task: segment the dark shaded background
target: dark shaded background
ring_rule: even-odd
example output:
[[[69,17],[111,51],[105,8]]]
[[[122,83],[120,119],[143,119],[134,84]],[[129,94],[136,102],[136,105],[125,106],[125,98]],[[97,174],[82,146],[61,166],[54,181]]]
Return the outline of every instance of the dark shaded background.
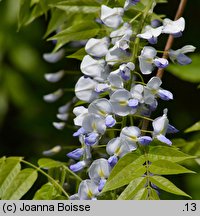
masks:
[[[66,77],[63,81],[58,84],[50,84],[44,80],[44,74],[54,72],[62,68],[70,70],[78,70],[80,62],[70,59],[64,59],[60,62],[55,64],[46,63],[42,58],[43,53],[51,52],[53,48],[53,44],[42,39],[45,32],[47,23],[44,17],[38,19],[28,26],[23,28],[17,33],[17,7],[18,1],[8,0],[0,2],[0,103],[0,156],[11,156],[15,155],[20,156],[24,156],[27,161],[36,162],[38,158],[42,157],[42,151],[49,149],[56,145],[62,145],[65,149],[53,158],[64,161],[67,160],[66,153],[77,144],[77,140],[72,138],[72,131],[67,128],[62,131],[56,130],[52,125],[52,121],[57,121],[56,117],[57,109],[72,98],[74,93],[68,93],[61,99],[53,104],[49,104],[43,101],[43,95],[47,94],[56,90],[61,86],[67,88],[73,88],[76,81],[77,77],[71,76]],[[163,80],[163,88],[170,90],[174,93],[174,100],[169,102],[162,103],[157,113],[161,114],[164,107],[168,107],[170,122],[178,128],[180,132],[176,137],[184,136],[184,138],[189,139],[188,135],[183,134],[183,130],[200,120],[200,94],[196,84],[190,83],[179,79],[167,72],[166,71]],[[200,0],[189,0],[184,15],[186,22],[186,29],[182,38],[175,39],[174,49],[179,48],[187,44],[195,45],[197,48],[196,52],[199,53],[200,37]],[[191,195],[195,199],[200,199],[200,175],[182,175],[171,179],[178,185]],[[166,14],[172,20],[176,12],[179,2],[178,0],[169,0],[167,4],[162,4],[156,7],[157,13]],[[177,197],[163,193],[161,196],[165,199],[177,199]],[[200,170],[198,165],[192,164],[192,169],[199,172]],[[163,37],[160,42],[163,48],[167,38]]]

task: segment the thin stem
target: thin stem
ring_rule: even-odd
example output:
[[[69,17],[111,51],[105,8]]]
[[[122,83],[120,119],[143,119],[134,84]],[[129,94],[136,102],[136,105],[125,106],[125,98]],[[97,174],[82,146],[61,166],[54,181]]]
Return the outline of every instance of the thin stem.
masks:
[[[82,181],[82,179],[76,174],[67,167],[63,165],[63,168],[76,178],[78,181]]]
[[[27,164],[27,165],[32,167],[39,172],[51,180],[55,186],[56,185],[59,189],[61,191],[62,191],[65,196],[69,199],[69,195],[68,194],[57,181],[56,181],[49,175],[41,169],[38,167],[32,164],[31,163],[24,160],[21,160],[22,163]]]
[[[138,115],[134,115],[134,117],[141,118],[145,119],[149,121],[153,121],[154,120],[150,118],[145,116]]]
[[[142,12],[141,12],[138,14],[130,20],[129,24],[130,22],[130,24],[140,16],[142,15]]]
[[[147,130],[145,130],[141,129],[141,132],[150,133],[152,134],[154,132]]]
[[[134,71],[133,73],[136,75],[138,75],[143,83],[144,83],[144,80],[142,76],[139,72]]]

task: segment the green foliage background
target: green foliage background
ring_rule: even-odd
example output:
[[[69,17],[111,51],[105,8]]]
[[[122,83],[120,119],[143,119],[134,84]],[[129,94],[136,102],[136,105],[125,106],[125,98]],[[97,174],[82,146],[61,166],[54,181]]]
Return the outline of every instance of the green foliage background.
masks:
[[[63,132],[58,131],[52,126],[52,122],[56,120],[57,108],[73,97],[73,93],[69,93],[63,98],[56,103],[50,104],[43,101],[42,96],[54,91],[61,85],[66,88],[73,88],[78,76],[73,76],[67,77],[58,85],[47,83],[43,78],[45,73],[50,73],[58,70],[61,68],[68,70],[78,71],[80,62],[72,59],[65,59],[58,63],[54,64],[46,63],[42,58],[43,53],[51,52],[54,46],[51,41],[46,42],[43,38],[47,27],[48,17],[41,17],[26,27],[22,27],[18,32],[17,15],[19,0],[3,0],[0,4],[0,112],[0,156],[24,156],[26,160],[34,163],[38,158],[42,157],[42,151],[49,149],[56,145],[61,145],[65,148],[53,158],[62,161],[67,161],[66,153],[73,149],[78,144],[76,139],[72,139],[72,131],[67,128]],[[185,141],[177,139],[174,143],[188,153],[200,155],[200,135],[199,128],[194,132],[183,133],[189,127],[200,120],[200,95],[198,87],[200,83],[200,55],[199,51],[200,43],[200,31],[198,26],[200,2],[198,0],[188,1],[184,16],[186,20],[186,29],[182,38],[176,39],[173,48],[177,49],[186,44],[190,44],[197,47],[196,53],[192,55],[193,64],[185,67],[177,66],[177,65],[169,67],[164,76],[163,83],[163,88],[168,89],[174,93],[174,101],[163,104],[160,108],[160,114],[166,105],[169,109],[169,118],[171,123],[177,127],[180,131],[175,138],[183,137]],[[186,176],[180,175],[172,178],[174,182],[195,199],[200,199],[200,174],[187,174]],[[175,13],[179,2],[178,0],[171,0],[166,4],[159,5],[155,10],[159,13],[166,14],[169,18],[173,19]],[[30,194],[23,198],[30,198],[35,191],[42,185],[44,179],[40,178],[36,183]],[[187,167],[199,173],[200,169],[198,163],[188,163]],[[162,192],[161,199],[177,199],[177,196],[169,195]],[[66,48],[68,55],[73,53],[73,49],[67,45]],[[163,38],[161,41],[163,48],[167,38]]]

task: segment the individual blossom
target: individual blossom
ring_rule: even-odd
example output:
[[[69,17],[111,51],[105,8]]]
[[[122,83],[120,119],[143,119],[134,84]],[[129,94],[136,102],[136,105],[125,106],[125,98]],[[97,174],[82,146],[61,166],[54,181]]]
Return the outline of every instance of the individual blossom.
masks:
[[[88,164],[89,163],[85,160],[81,160],[83,161],[80,161],[74,164],[70,165],[70,170],[74,171],[72,172],[77,172],[85,168]]]
[[[163,58],[160,58],[156,57],[157,53],[156,49],[150,46],[145,46],[141,52],[141,55],[139,57],[139,66],[142,73],[143,74],[151,74],[155,66],[159,68],[164,68],[168,66],[168,60]]]
[[[114,45],[118,42],[118,43],[119,46],[121,42],[119,42],[117,41],[123,41],[124,38],[129,41],[132,34],[133,33],[131,25],[128,23],[124,23],[123,26],[116,30],[111,32],[110,34],[111,42]]]
[[[131,110],[134,114],[136,111],[136,109],[132,109],[129,105],[129,103],[128,102],[130,98],[131,100],[131,96],[130,92],[124,89],[118,89],[120,90],[116,90],[110,97],[110,101],[112,105],[114,113],[117,115],[122,116],[126,116],[131,113]]]
[[[98,115],[103,117],[101,118],[105,118],[105,125],[108,127],[113,127],[115,125],[116,121],[113,117],[112,115],[113,111],[112,106],[109,100],[108,100],[104,98],[100,98],[102,99],[98,99],[94,101],[89,105],[88,110],[89,113],[97,114]]]
[[[65,51],[64,49],[60,49],[59,51],[51,53],[44,53],[43,56],[44,60],[50,63],[55,63],[62,59],[64,57]]]
[[[137,37],[142,38],[148,40],[149,43],[152,44],[156,44],[157,42],[157,38],[162,32],[162,28],[163,28],[162,26],[155,28],[150,27],[152,26],[147,25],[145,28],[143,33],[137,35]]]
[[[109,38],[107,37],[103,37],[105,38],[99,39],[93,38],[89,39],[85,46],[85,49],[88,54],[96,57],[101,57],[105,56],[108,52],[109,42]]]
[[[52,83],[60,81],[64,76],[65,75],[65,71],[64,70],[60,70],[60,71],[53,73],[48,73],[44,75],[45,79],[49,82],[53,82]]]
[[[131,62],[128,62],[128,63],[120,65],[119,70],[119,72],[122,78],[126,81],[130,79],[131,75],[131,70],[132,72],[135,68],[135,64]]]
[[[106,180],[109,176],[110,175],[111,167],[106,159],[102,158],[94,161],[93,162],[89,168],[88,173],[91,180],[95,182],[98,186],[98,190],[101,192],[106,182]]]
[[[74,119],[74,124],[77,126],[82,126],[82,124],[83,120],[88,113],[88,109],[83,106],[78,106],[74,108],[73,111],[73,112],[76,116]]]
[[[119,7],[113,8],[108,7],[104,5],[102,5],[101,8],[101,19],[105,25],[112,28],[116,28],[123,22],[122,18],[123,12],[124,14],[124,9]]]
[[[129,152],[136,150],[136,146],[131,144],[129,144],[122,139],[121,137],[111,139],[107,144],[106,149],[107,152],[110,156],[108,160],[108,162],[111,166],[112,168],[117,162],[119,160],[117,159],[122,157]]]
[[[185,27],[185,19],[182,17],[180,18],[179,19],[175,21],[169,20],[171,19],[165,18],[163,21],[163,28],[162,33],[171,34],[175,37],[179,37],[182,36],[182,32],[184,31]]]
[[[98,96],[97,92],[95,92],[95,86],[96,86],[98,82],[88,77],[86,77],[82,76],[82,78],[81,76],[75,86],[75,93],[78,99],[79,98],[81,100],[88,102],[90,102],[99,97]]]
[[[166,135],[169,123],[169,121],[167,117],[167,110],[166,108],[163,112],[163,116],[159,117],[154,120],[152,124],[153,126],[154,131],[153,132],[153,137],[156,138],[160,141],[167,144],[168,145],[172,145],[172,142],[167,138],[164,136]]]
[[[112,66],[121,61],[122,61],[127,58],[128,54],[125,50],[123,50],[116,45],[114,46],[113,47],[109,49],[109,51],[106,55],[105,59],[107,63],[107,64]]]
[[[85,144],[88,145],[93,145],[97,144],[100,138],[100,136],[104,134],[106,130],[106,126],[105,121],[101,116],[94,114],[88,114],[84,119],[82,125],[82,126],[85,131]]]
[[[196,48],[197,47],[195,47],[191,45],[187,45],[181,48],[182,49],[174,50],[170,49],[169,52],[169,58],[174,62],[176,62],[181,65],[186,65],[191,63],[192,61],[189,57],[185,55],[185,53],[192,52],[194,52]]]
[[[78,196],[80,200],[96,200],[96,196],[100,193],[98,189],[98,186],[94,181],[87,179],[85,180],[84,180],[80,183],[78,191]]]
[[[56,145],[58,146],[55,146],[52,148],[48,150],[43,151],[43,155],[48,156],[52,156],[58,153],[62,150],[62,147],[60,145]]]
[[[160,87],[162,83],[161,79],[158,77],[152,77],[148,82],[144,88],[144,99],[147,104],[152,104],[154,102],[155,98],[155,97],[159,97],[163,100],[169,100],[173,99],[173,95],[170,91],[166,90],[165,90]]]
[[[128,142],[126,143],[128,144],[135,147],[135,149],[137,148],[137,144],[138,142],[142,145],[148,145],[152,140],[152,138],[148,136],[141,136],[141,132],[139,128],[135,126],[132,126],[128,127],[124,127],[121,132],[120,134],[120,138],[124,140],[124,142]]]
[[[133,86],[130,91],[132,99],[131,102],[129,99],[129,106],[130,106],[132,102],[134,105],[134,107],[136,107],[140,104],[144,103],[144,98],[143,94],[144,90],[144,86],[140,84],[137,84]],[[132,104],[131,108],[133,106]]]
[[[54,92],[44,96],[43,99],[47,102],[51,103],[56,101],[63,96],[64,93],[62,89],[59,89]]]
[[[124,10],[128,10],[130,7],[135,5],[139,2],[141,1],[139,0],[126,0],[124,6]]]
[[[78,160],[82,157],[84,153],[84,149],[82,148],[78,148],[74,150],[73,151],[68,153],[67,155],[68,157],[73,159]]]
[[[92,77],[97,80],[100,81],[104,81],[108,75],[106,65],[106,61],[102,59],[98,60],[95,59],[88,55],[86,55],[83,59],[80,66],[82,73],[88,76]]]
[[[95,91],[99,93],[107,91],[111,92],[111,94],[118,89],[122,89],[124,86],[123,79],[122,81],[121,75],[120,77],[117,73],[111,72],[109,76],[107,77],[107,81],[105,83],[101,83],[97,84],[96,89],[95,87]]]
[[[55,128],[59,130],[63,130],[66,124],[65,122],[54,122],[52,123]]]
[[[162,22],[161,21],[157,19],[153,19],[151,22],[151,26],[154,28],[156,28],[162,25]]]

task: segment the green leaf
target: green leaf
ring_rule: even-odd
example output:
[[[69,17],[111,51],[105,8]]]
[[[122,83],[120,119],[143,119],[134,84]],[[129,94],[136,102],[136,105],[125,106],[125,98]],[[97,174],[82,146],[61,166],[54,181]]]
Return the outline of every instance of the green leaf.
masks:
[[[195,123],[195,124],[188,128],[184,131],[185,133],[197,131],[200,131],[200,121],[198,122]]]
[[[68,18],[66,13],[58,9],[54,9],[54,11],[52,8],[52,13],[51,18],[48,24],[47,30],[44,36],[45,39],[50,33],[51,33],[57,29],[58,29],[59,25],[60,27],[62,23],[63,24],[66,19]]]
[[[148,152],[148,157],[149,161],[154,162],[152,161],[161,160],[167,160],[173,162],[179,162],[183,161],[187,159],[191,159],[196,157],[195,156],[191,156],[184,153],[174,148],[165,146],[153,146],[155,147],[150,147],[149,154]]]
[[[180,165],[167,160],[156,160],[158,161],[154,161],[149,167],[149,171],[154,174],[163,175],[182,174],[183,173],[196,173]]]
[[[80,49],[76,52],[72,54],[67,56],[67,58],[72,58],[80,60],[82,60],[85,55],[87,54],[85,50],[85,48],[82,48]]]
[[[38,164],[40,167],[41,168],[48,169],[62,166],[63,164],[62,162],[56,161],[52,159],[44,158],[42,158],[38,160]]]
[[[86,20],[86,21],[79,23],[75,24],[72,26],[60,32],[56,35],[48,39],[49,40],[57,40],[57,44],[54,51],[58,50],[61,47],[67,43],[71,41],[76,41],[88,39],[97,35],[100,29],[98,25],[95,23],[91,21]]]
[[[134,196],[134,197],[131,198],[134,200],[147,200],[148,196],[148,189],[147,188],[143,188],[138,191],[137,192]]]
[[[9,187],[4,193],[2,197],[3,200],[17,200],[21,198],[32,186],[36,180],[37,178],[37,171],[34,169],[28,168],[19,172],[18,174],[13,180]]]
[[[172,182],[165,178],[161,176],[150,176],[150,181],[154,184],[161,189],[170,193],[176,194],[177,195],[186,196],[190,198],[191,198],[190,196],[181,190],[172,183]]]
[[[113,190],[120,187],[128,184],[133,180],[138,177],[140,177],[146,172],[146,168],[143,165],[145,161],[144,156],[141,156],[129,164],[123,167],[121,166],[123,163],[117,164],[114,168],[109,177],[104,187],[103,192],[110,191],[108,190]],[[124,163],[124,164],[127,162],[127,161]]]
[[[15,177],[17,176],[20,171],[21,167],[20,162],[22,158],[20,157],[10,157],[6,159],[5,163],[3,163],[3,164],[0,171],[0,198],[2,197],[4,193],[10,186],[10,185]]]
[[[60,2],[56,4],[53,4],[50,6],[58,8],[67,12],[68,13],[96,13],[100,11],[100,4],[98,3],[93,0],[70,0],[66,1]]]
[[[136,151],[131,152],[127,154],[121,158],[120,159],[117,163],[112,170],[112,172],[110,174],[109,178],[112,178],[119,173],[120,173],[120,172],[123,168],[127,166],[136,160],[141,156],[140,152],[136,150]]]
[[[28,21],[30,12],[30,8],[31,0],[20,0],[20,6],[18,18],[18,29],[20,29],[22,25],[23,25]]]
[[[192,64],[183,66],[179,65],[172,65],[172,64],[167,68],[169,71],[171,73],[181,79],[189,82],[198,83],[200,82],[200,74],[199,70],[200,66],[200,55],[193,55],[191,56],[192,62]]]
[[[53,186],[55,185],[51,185],[53,184],[49,182],[45,184],[35,193],[33,200],[52,200],[56,197],[60,195],[58,192],[58,190]]]
[[[151,200],[160,200],[159,196],[156,190],[152,188],[149,188],[149,195],[148,199]]]
[[[137,178],[130,182],[130,183],[120,195],[118,198],[118,200],[132,200],[133,198],[137,193],[140,189],[143,189],[146,183],[146,178],[144,177],[140,177],[138,178]]]

